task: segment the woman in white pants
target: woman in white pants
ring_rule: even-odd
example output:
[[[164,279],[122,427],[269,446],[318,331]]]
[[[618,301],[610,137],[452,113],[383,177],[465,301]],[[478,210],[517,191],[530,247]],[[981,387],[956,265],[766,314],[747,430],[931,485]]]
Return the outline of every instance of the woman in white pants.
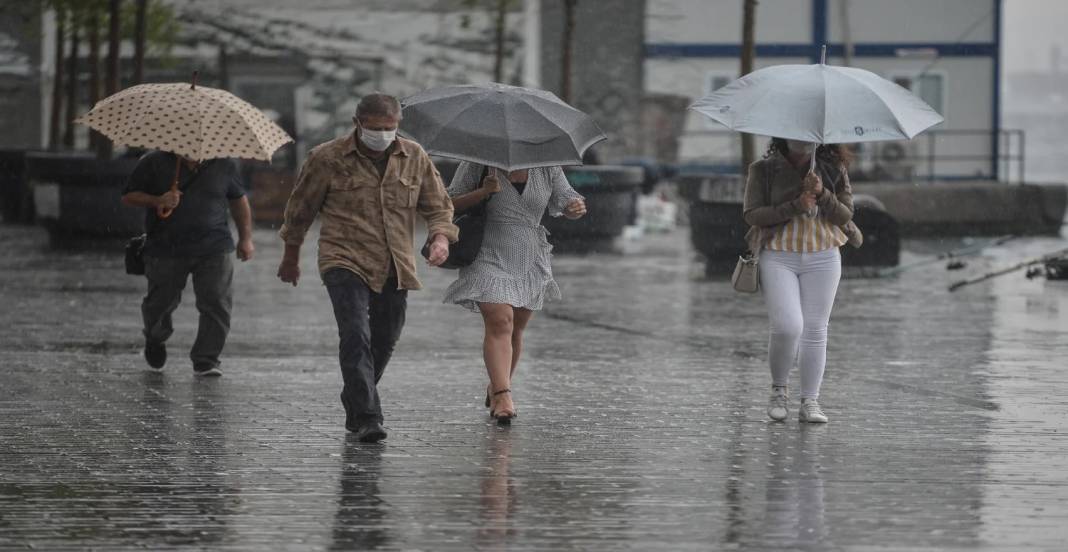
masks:
[[[761,284],[770,319],[769,362],[772,379],[772,391],[767,412],[771,420],[782,421],[787,417],[789,373],[796,362],[799,367],[801,386],[800,422],[825,423],[829,420],[818,402],[826,360],[827,328],[841,273],[840,247],[846,243],[858,246],[861,239],[860,232],[852,222],[853,209],[852,194],[847,172],[851,155],[844,146],[824,145],[815,149],[816,167],[810,172],[813,144],[774,137],[765,156],[750,167],[746,187],[743,215],[750,228],[747,239],[751,251],[758,252]]]

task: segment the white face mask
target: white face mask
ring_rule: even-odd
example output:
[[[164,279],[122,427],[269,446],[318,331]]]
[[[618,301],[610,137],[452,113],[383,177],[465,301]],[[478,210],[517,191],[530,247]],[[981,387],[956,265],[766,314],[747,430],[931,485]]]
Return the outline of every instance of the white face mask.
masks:
[[[814,143],[809,142],[787,139],[786,142],[789,150],[794,153],[802,153],[808,155],[812,153],[814,149]]]
[[[361,142],[370,150],[378,152],[385,151],[396,140],[396,130],[382,131],[368,130],[361,127],[359,130],[359,137]]]

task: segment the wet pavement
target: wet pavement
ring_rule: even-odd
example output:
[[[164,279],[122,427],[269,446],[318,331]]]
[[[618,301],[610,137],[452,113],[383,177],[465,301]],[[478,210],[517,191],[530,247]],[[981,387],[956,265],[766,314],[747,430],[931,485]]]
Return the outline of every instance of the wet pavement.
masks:
[[[844,280],[832,321],[829,360],[822,401],[832,421],[827,426],[798,426],[795,410],[786,423],[770,423],[764,414],[767,389],[765,318],[761,299],[733,294],[725,280],[705,281],[684,232],[652,238],[623,255],[557,256],[554,267],[567,302],[553,304],[533,320],[514,390],[521,415],[510,429],[491,425],[481,404],[484,388],[478,316],[439,302],[452,273],[422,269],[426,290],[411,294],[407,328],[381,387],[390,438],[379,445],[356,444],[342,429],[334,320],[308,248],[303,259],[306,279],[294,290],[273,277],[281,249],[269,230],[257,230],[258,258],[237,268],[234,322],[220,380],[195,381],[186,354],[194,336],[196,317],[190,293],[177,313],[168,366],[161,375],[146,370],[140,354],[139,302],[144,280],[123,274],[121,252],[50,252],[39,228],[0,228],[0,549],[425,550],[1060,550],[1068,537],[1068,370],[1068,285],[1012,274],[948,294],[946,287],[954,280],[1066,244],[1056,239],[1016,240],[988,251],[962,272],[946,272],[940,263],[908,271],[891,280]],[[906,264],[953,244],[910,243]]]

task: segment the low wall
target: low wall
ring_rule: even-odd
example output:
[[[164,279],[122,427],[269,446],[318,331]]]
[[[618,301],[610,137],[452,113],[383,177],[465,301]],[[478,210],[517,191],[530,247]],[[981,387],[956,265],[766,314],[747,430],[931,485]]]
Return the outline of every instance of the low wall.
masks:
[[[903,236],[914,237],[1008,235],[1058,235],[1063,224],[1068,197],[1068,186],[1061,184],[1026,184],[1014,185],[991,181],[955,181],[951,182],[885,183],[854,183],[854,192],[875,197],[884,205],[888,213],[898,221]]]

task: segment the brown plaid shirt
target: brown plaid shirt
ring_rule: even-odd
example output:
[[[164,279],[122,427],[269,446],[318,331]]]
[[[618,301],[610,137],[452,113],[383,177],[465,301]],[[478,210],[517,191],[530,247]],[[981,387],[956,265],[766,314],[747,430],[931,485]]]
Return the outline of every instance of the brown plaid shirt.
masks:
[[[440,175],[423,149],[414,142],[398,138],[392,147],[385,174],[380,177],[373,160],[360,153],[356,146],[354,133],[316,146],[308,155],[286,207],[283,225],[279,233],[285,243],[295,245],[303,244],[305,233],[318,215],[321,219],[318,262],[320,274],[332,268],[348,269],[360,276],[373,291],[380,293],[394,266],[400,289],[418,289],[422,286],[416,277],[413,241],[415,217],[417,213],[427,221],[430,237],[439,233],[455,243],[459,231],[452,223],[453,207],[441,181]]]

